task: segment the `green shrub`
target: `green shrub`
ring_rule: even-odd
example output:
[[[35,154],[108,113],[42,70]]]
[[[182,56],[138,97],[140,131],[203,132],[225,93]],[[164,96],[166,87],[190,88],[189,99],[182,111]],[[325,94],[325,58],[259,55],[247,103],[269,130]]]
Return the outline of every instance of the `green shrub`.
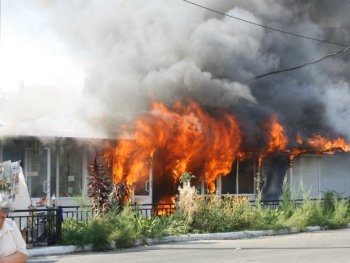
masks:
[[[216,230],[220,228],[221,223],[218,219],[219,215],[219,207],[215,195],[205,196],[201,197],[197,200],[198,204],[197,205],[197,212],[192,215],[192,219],[191,226],[195,232],[205,233],[218,231]]]
[[[281,201],[279,205],[279,209],[277,210],[281,211],[281,214],[279,216],[283,219],[281,220],[285,220],[291,217],[295,211],[296,207],[295,201],[293,199],[287,176],[285,177],[283,181],[281,198],[280,196]]]
[[[251,228],[254,220],[254,216],[253,209],[249,202],[247,198],[243,196],[229,196],[221,199],[220,203],[221,209],[221,220],[224,224],[223,231],[227,232],[228,231],[242,230]]]
[[[164,217],[164,224],[163,222],[164,227],[163,234],[166,235],[172,235],[187,234],[192,232],[192,228],[191,227],[182,215],[182,214],[177,212],[175,213]]]
[[[244,197],[239,197],[231,196],[220,199],[215,195],[211,195],[199,199],[198,210],[194,215],[191,227],[194,232],[206,233],[215,232],[224,232],[248,229],[253,225],[254,218],[254,214],[248,200]]]
[[[71,218],[69,219],[65,219],[62,224],[62,243],[66,245],[76,245],[82,247],[88,243],[89,242],[88,238],[89,234],[89,227],[87,223],[85,222],[76,221],[75,219]]]
[[[338,199],[336,196],[333,201],[333,210],[330,216],[329,221],[329,225],[328,223],[329,228],[338,228],[346,226],[350,221],[349,214],[349,205],[348,201],[343,199]]]
[[[110,229],[110,233],[109,238],[114,244],[115,248],[125,248],[130,247],[134,245],[136,240],[140,237],[138,230],[137,219],[137,215],[132,211],[130,207],[125,207],[121,212],[117,214],[113,214],[109,221],[112,223],[112,228]]]
[[[165,236],[169,234],[168,233],[167,229],[170,223],[167,216],[164,216],[160,217],[156,216],[151,218],[145,218],[141,216],[139,216],[137,221],[139,233],[141,238],[144,240],[147,238],[160,238]]]
[[[335,209],[335,203],[342,197],[337,192],[333,191],[326,191],[324,194],[324,214],[327,215],[331,216]]]
[[[110,222],[107,218],[103,217],[98,217],[100,218],[95,218],[89,222],[88,234],[88,238],[86,239],[87,243],[92,245],[92,250],[95,251],[105,251],[109,249],[110,249],[110,241],[109,237],[111,230],[111,226]]]
[[[283,226],[279,223],[279,219],[282,215],[283,217],[283,212],[278,209],[268,208],[264,208],[260,206],[262,205],[256,204],[252,211],[253,211],[253,218],[254,218],[252,223],[251,228],[257,230],[273,229],[275,230],[283,228]]]
[[[300,206],[296,208],[294,213],[284,222],[279,223],[283,224],[288,227],[296,227],[301,230],[303,230],[309,226],[327,226],[327,218],[323,214],[323,206],[320,199],[313,201],[309,198],[306,198]]]

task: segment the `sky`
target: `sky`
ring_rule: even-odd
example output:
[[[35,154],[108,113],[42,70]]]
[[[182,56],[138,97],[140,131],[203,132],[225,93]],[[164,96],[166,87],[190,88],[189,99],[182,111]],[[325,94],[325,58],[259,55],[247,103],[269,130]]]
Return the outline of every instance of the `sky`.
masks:
[[[2,68],[1,89],[6,92],[12,92],[17,91],[26,87],[42,86],[47,85],[75,91],[83,89],[84,77],[83,66],[77,57],[72,56],[63,42],[51,32],[49,27],[45,23],[45,17],[40,17],[39,14],[31,14],[34,10],[27,9],[25,5],[15,4],[17,1],[3,1],[2,12]],[[14,2],[9,4],[6,2]]]
[[[96,137],[105,136],[103,129],[98,130],[87,122],[87,115],[91,114],[92,104],[88,96],[82,96],[86,77],[83,58],[70,50],[68,46],[52,28],[49,21],[50,11],[44,1],[17,1],[2,0],[1,6],[0,87],[1,96],[0,135],[20,135],[49,136],[54,135],[86,137]],[[100,114],[96,110],[93,114]]]
[[[122,124],[133,120],[150,109],[150,103],[155,100],[170,104],[185,98],[190,98],[204,107],[223,107],[230,110],[240,121],[247,137],[246,145],[255,145],[260,135],[258,127],[274,113],[287,129],[288,134],[293,138],[299,132],[306,136],[317,133],[350,138],[349,52],[331,58],[298,70],[268,76],[255,80],[250,79],[269,72],[297,66],[341,50],[344,46],[323,43],[285,34],[233,19],[237,17],[259,24],[310,37],[348,45],[350,21],[346,12],[350,6],[347,0],[328,1],[324,0],[297,1],[257,0],[218,1],[198,0],[192,2],[220,11],[230,16],[224,16],[180,0],[161,1],[157,0],[73,0],[69,1],[47,0],[1,0],[1,75],[0,134],[10,133],[53,134],[100,137],[113,132]]]

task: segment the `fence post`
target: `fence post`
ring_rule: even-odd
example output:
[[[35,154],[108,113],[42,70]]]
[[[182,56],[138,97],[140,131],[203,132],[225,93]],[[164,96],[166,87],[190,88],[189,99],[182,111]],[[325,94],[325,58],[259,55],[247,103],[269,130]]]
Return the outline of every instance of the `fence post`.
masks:
[[[57,240],[60,244],[61,241],[62,235],[62,229],[63,215],[63,211],[62,206],[58,206],[57,210],[56,211],[57,215],[56,213],[56,234]]]

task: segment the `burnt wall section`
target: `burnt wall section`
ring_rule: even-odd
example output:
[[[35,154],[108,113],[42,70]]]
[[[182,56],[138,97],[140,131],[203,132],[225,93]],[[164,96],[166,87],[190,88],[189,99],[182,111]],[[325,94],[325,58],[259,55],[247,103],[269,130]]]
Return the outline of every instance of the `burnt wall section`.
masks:
[[[289,153],[279,152],[277,153],[271,154],[265,157],[263,161],[262,167],[262,171],[264,179],[264,185],[262,191],[262,200],[276,200],[280,199],[284,177],[285,177],[289,168]]]

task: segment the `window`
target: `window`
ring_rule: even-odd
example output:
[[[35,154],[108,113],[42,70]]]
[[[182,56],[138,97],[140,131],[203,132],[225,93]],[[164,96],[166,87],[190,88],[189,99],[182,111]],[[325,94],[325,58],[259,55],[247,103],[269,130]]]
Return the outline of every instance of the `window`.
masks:
[[[64,197],[72,196],[81,195],[83,187],[82,184],[82,169],[83,171],[82,162],[82,149],[78,145],[71,143],[73,142],[69,142],[60,147],[59,153],[59,196]]]
[[[256,175],[257,171],[257,163],[255,158],[248,158],[241,160],[236,160],[233,165],[230,174],[222,177],[222,194],[254,194],[254,179]]]

